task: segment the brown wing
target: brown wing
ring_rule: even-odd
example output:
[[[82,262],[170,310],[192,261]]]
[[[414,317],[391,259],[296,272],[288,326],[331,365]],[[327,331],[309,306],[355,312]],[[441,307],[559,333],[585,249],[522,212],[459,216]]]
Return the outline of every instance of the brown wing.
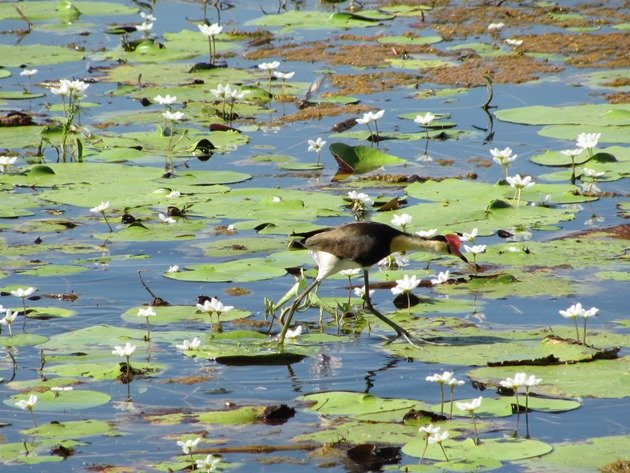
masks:
[[[369,267],[387,256],[391,253],[391,242],[395,236],[402,234],[399,230],[384,224],[373,222],[360,222],[346,225],[340,227],[313,232],[302,241],[303,245],[309,249],[328,252],[340,258],[354,261],[364,267]]]

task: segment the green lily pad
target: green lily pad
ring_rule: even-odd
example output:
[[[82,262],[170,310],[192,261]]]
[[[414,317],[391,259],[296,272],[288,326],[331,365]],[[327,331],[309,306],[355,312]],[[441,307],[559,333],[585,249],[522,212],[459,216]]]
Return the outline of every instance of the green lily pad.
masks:
[[[403,36],[385,36],[378,38],[378,42],[384,44],[409,45],[420,45],[433,44],[438,43],[442,41],[442,37],[438,36],[419,36],[415,37]]]
[[[448,455],[449,461],[442,464],[446,467],[449,462],[485,460],[491,460],[501,462],[512,461],[541,456],[547,454],[554,449],[551,445],[537,440],[514,438],[484,438],[478,446],[472,439],[460,441],[448,439],[442,443]],[[424,449],[425,439],[419,438],[406,444],[402,448],[403,453],[415,457],[420,457]],[[425,453],[425,458],[435,460],[444,460],[444,455],[439,445],[433,444],[428,447]]]
[[[17,333],[17,326],[14,330],[16,333],[12,336],[4,336],[0,337],[0,346],[5,347],[9,347],[16,346],[14,347],[25,346],[32,346],[41,344],[47,341],[49,338],[39,335],[35,334],[21,333]],[[3,332],[6,334],[9,330],[3,329]]]
[[[553,444],[553,451],[549,454],[539,458],[533,458],[516,462],[518,466],[524,469],[523,471],[545,473],[570,472],[579,473],[599,470],[611,463],[616,459],[627,459],[627,446],[630,439],[629,435],[616,435],[618,436],[592,437],[585,441],[573,441]]]
[[[526,372],[542,379],[545,384],[536,387],[539,393],[552,396],[573,397],[622,398],[630,395],[630,374],[621,368],[629,361],[628,356],[613,360],[600,360],[589,363],[580,363],[564,365],[542,366],[527,366]],[[467,374],[472,380],[495,384],[500,380],[514,375],[514,367],[490,368],[486,367],[473,369]]]
[[[346,172],[363,173],[374,170],[386,165],[400,165],[406,163],[403,159],[387,154],[376,148],[365,146],[349,146],[343,143],[332,143],[329,148],[336,160],[341,170]]]
[[[110,422],[94,419],[62,422],[54,422],[22,431],[24,435],[40,438],[62,439],[66,439],[70,438],[75,439],[94,436],[100,436],[102,435],[111,437],[120,435],[113,427]]]
[[[43,66],[53,64],[60,64],[66,62],[71,62],[83,60],[84,53],[64,46],[58,46],[39,44],[26,45],[10,44],[0,44],[0,55],[3,59],[3,67],[18,67],[24,63],[24,58],[28,58],[29,63]],[[5,8],[11,4],[4,4]]]
[[[187,265],[183,270],[173,273],[164,274],[167,278],[183,281],[222,282],[248,282],[269,279],[284,275],[286,272],[283,267],[278,267],[274,264],[269,264],[265,258],[246,258],[238,260],[223,263],[205,264],[199,264]]]
[[[294,10],[278,14],[268,14],[262,17],[246,22],[245,25],[250,25],[262,27],[276,27],[281,28],[285,32],[292,31],[296,29],[326,29],[367,27],[376,26],[380,21],[393,19],[393,16],[387,15],[374,11],[361,11],[360,14],[342,13],[338,13],[330,14],[325,12],[313,11]]]
[[[69,391],[64,391],[56,393],[51,391],[37,392],[37,402],[32,411],[58,412],[63,411],[85,409],[93,408],[108,403],[111,399],[110,395],[96,391],[81,389],[76,389]],[[6,406],[15,407],[15,402],[24,399],[28,399],[28,395],[22,394],[17,394],[3,401]]]
[[[207,313],[199,311],[196,307],[192,306],[171,306],[155,307],[154,309],[157,315],[149,317],[149,321],[152,326],[160,326],[183,322],[204,323],[211,323],[210,317]],[[138,316],[138,310],[144,307],[136,307],[127,310],[122,315],[123,320],[134,323],[146,326],[146,317]],[[233,309],[220,315],[220,321],[223,322],[245,318],[251,315],[251,312],[237,309]],[[212,322],[216,322],[216,315],[213,315]]]
[[[499,110],[495,114],[502,121],[532,125],[581,125],[582,127],[595,126],[599,127],[628,125],[630,121],[630,106],[626,104],[588,104],[580,105],[559,107],[545,106],[533,106]],[[573,137],[577,137],[577,132]]]

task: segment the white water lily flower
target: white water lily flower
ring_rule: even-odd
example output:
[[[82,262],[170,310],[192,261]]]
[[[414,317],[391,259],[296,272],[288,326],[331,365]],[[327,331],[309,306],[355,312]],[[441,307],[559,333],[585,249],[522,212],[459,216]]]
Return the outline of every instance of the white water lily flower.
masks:
[[[167,193],[166,198],[173,199],[173,198],[177,198],[181,196],[181,192],[174,190],[168,194]]]
[[[158,216],[161,222],[168,224],[175,224],[176,222],[177,221],[173,218],[162,213],[159,213]]]
[[[23,288],[17,288],[16,290],[10,291],[11,294],[16,297],[24,299],[29,297],[37,290],[33,287],[29,287],[25,289]]]
[[[217,299],[213,297],[209,300],[205,300],[203,304],[196,304],[197,309],[210,314],[215,313],[219,314],[227,312],[233,309],[233,306],[226,306]]]
[[[425,127],[431,124],[432,122],[436,117],[435,115],[430,112],[425,113],[427,114],[421,115],[417,115],[413,121],[417,124]]]
[[[445,431],[441,432],[437,432],[433,434],[428,437],[428,442],[429,444],[440,443],[447,439],[449,436],[449,432],[445,430]]]
[[[559,313],[565,318],[575,318],[579,316],[584,316],[582,315],[586,312],[581,303],[577,303],[564,310],[559,310]]]
[[[519,40],[508,38],[509,39],[505,39],[505,43],[511,46],[519,46],[523,44],[523,40]]]
[[[392,225],[401,227],[404,229],[412,220],[412,216],[408,214],[404,213],[402,214],[397,214],[393,215],[393,217],[391,221]]]
[[[429,382],[435,382],[438,384],[448,384],[453,377],[454,372],[448,371],[444,371],[442,374],[436,373],[430,376],[428,376],[424,379]]]
[[[189,439],[185,441],[177,441],[177,445],[181,447],[184,454],[190,454],[197,446],[202,439],[199,437],[195,439]]]
[[[327,142],[325,141],[320,137],[319,137],[315,140],[308,140],[308,151],[314,151],[319,153]]]
[[[220,464],[221,458],[211,454],[204,459],[197,460],[195,461],[196,469],[200,470],[204,470],[208,473],[216,471],[219,462]]]
[[[447,270],[448,271],[441,272],[434,278],[429,281],[434,285],[436,285],[441,284],[448,281],[450,274],[451,273]]]
[[[288,80],[292,78],[295,74],[295,72],[283,73],[278,71],[274,71],[273,74],[274,77],[281,80]]]
[[[475,229],[474,227],[470,233],[463,232],[460,238],[461,241],[474,241],[478,234],[478,229],[476,226]]]
[[[107,201],[106,202],[102,202],[98,205],[97,206],[90,209],[91,214],[92,213],[102,213],[109,208],[111,202]]]
[[[176,345],[176,348],[183,351],[194,350],[198,349],[201,345],[201,341],[199,338],[195,337],[190,341],[186,339],[180,344]]]
[[[37,395],[32,394],[25,400],[21,400],[16,402],[15,405],[21,409],[26,410],[32,410],[33,408],[36,404],[38,400],[38,399]]]
[[[430,229],[425,231],[423,230],[422,230],[415,232],[415,235],[426,238],[430,237],[436,234],[437,233],[437,229],[433,228],[435,229]]]
[[[415,275],[411,276],[405,274],[402,279],[396,280],[396,287],[391,288],[391,292],[395,295],[406,294],[410,293],[422,282]]]
[[[357,275],[361,273],[362,270],[359,268],[352,268],[350,269],[346,269],[339,272],[339,274],[340,274],[346,277],[350,278]]]
[[[494,162],[503,166],[504,166],[513,161],[517,159],[518,155],[514,154],[510,147],[507,147],[501,150],[497,148],[491,149],[490,152],[493,158]]]
[[[580,133],[577,138],[576,147],[583,149],[591,149],[596,147],[601,136],[601,133]]]
[[[4,172],[8,169],[10,170],[17,160],[17,156],[0,156],[0,172]]]
[[[599,172],[589,168],[584,167],[582,171],[582,175],[583,177],[587,177],[594,178],[603,176],[606,173],[603,171]]]
[[[179,271],[180,269],[179,265],[173,265],[168,267],[167,273],[174,273]]]
[[[128,342],[123,346],[114,346],[114,351],[113,349],[112,354],[127,357],[131,356],[133,354],[137,347]]]
[[[169,111],[162,112],[162,116],[167,120],[172,121],[178,121],[183,119],[184,117],[184,113],[180,111],[173,112]]]
[[[482,396],[473,399],[469,402],[458,402],[457,401],[456,406],[459,410],[467,412],[474,415],[474,411],[480,407],[483,398]]]
[[[353,293],[354,291],[355,296],[361,298],[361,299],[365,298],[365,285],[360,288],[354,288]],[[375,292],[375,290],[370,290],[369,293],[369,297],[371,297]]]
[[[570,157],[573,159],[583,152],[583,148],[577,148],[575,149],[570,149],[562,150],[560,153],[565,156]]]
[[[436,434],[440,432],[441,428],[440,426],[435,426],[434,428],[433,424],[428,424],[430,425],[420,427],[418,432],[425,433],[428,438],[428,436]]]
[[[487,28],[488,30],[493,31],[497,31],[501,29],[505,26],[505,24],[501,22],[496,22],[498,23],[490,23]]]
[[[170,105],[176,102],[177,98],[176,96],[171,96],[167,94],[163,98],[160,94],[154,97],[154,101],[162,105]]]
[[[291,339],[300,337],[302,335],[303,329],[301,325],[300,325],[293,329],[288,329],[286,333],[285,338]]]
[[[145,13],[146,12],[140,12],[140,15],[142,19],[149,22],[153,22],[157,20],[157,19],[154,15]]]
[[[258,65],[258,68],[262,70],[268,71],[272,71],[280,66],[280,62],[278,61],[274,61],[272,62],[266,63],[262,63]]]
[[[139,31],[146,33],[152,30],[154,24],[152,23],[143,22],[142,24],[136,25],[136,30]]]
[[[38,72],[38,69],[24,69],[24,70],[20,72],[20,76],[25,76],[29,77],[32,76]]]
[[[349,191],[348,194],[348,198],[353,201],[360,203],[365,206],[368,206],[373,204],[373,200],[365,193],[359,193],[355,191]]]
[[[153,308],[154,307],[149,306],[146,308],[140,308],[138,311],[137,316],[140,317],[153,317],[157,316],[157,314]]]
[[[223,28],[223,27],[218,25],[218,23],[213,23],[215,24],[208,25],[202,24],[198,25],[198,27],[201,33],[205,36],[209,38],[217,35],[221,33]]]
[[[509,176],[505,179],[511,187],[522,190],[530,187],[536,184],[532,180],[531,176],[527,176],[521,177],[518,173],[514,176]]]
[[[474,245],[472,246],[464,245],[465,252],[477,255],[477,254],[481,254],[485,252],[487,248],[487,245]]]

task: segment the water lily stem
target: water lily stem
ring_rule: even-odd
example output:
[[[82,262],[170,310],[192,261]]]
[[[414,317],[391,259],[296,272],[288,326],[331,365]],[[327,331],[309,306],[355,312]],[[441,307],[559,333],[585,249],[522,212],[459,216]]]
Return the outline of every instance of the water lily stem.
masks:
[[[425,439],[425,443],[421,456],[420,461],[421,463],[424,459],[428,446],[428,435]]]
[[[455,385],[451,385],[450,388],[450,406],[449,419],[452,419],[453,414],[454,396],[454,389]]]
[[[585,316],[584,320],[583,331],[583,344],[586,345],[586,338],[587,320],[588,320]],[[577,322],[577,319],[576,320]]]
[[[515,393],[516,413],[517,417],[516,421],[515,436],[519,436],[518,435],[520,420],[520,406],[518,397],[518,393],[515,387]]]
[[[113,232],[113,229],[110,224],[105,213],[105,211],[102,211],[102,214],[105,221],[109,229],[110,233]]]
[[[479,445],[480,444],[478,432],[476,422],[476,417],[473,411],[471,414],[472,415],[474,431],[475,433],[475,440],[474,438],[475,445]]]
[[[440,383],[440,399],[441,403],[440,410],[440,415],[444,416],[444,387],[443,383]]]
[[[443,446],[442,442],[439,442],[440,447],[443,453],[446,460],[447,461],[449,461],[449,459],[445,450],[444,446]]]
[[[576,340],[579,344],[580,341],[579,330],[578,326],[577,317],[574,317],[574,320],[576,332]]]
[[[29,412],[30,412],[33,419],[33,421],[36,428],[38,425],[33,411],[32,407],[29,407]]]

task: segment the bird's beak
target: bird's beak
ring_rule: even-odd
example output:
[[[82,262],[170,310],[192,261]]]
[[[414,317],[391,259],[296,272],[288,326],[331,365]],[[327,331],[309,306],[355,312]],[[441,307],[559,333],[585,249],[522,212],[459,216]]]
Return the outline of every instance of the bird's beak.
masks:
[[[464,262],[469,263],[469,262],[465,256],[463,254],[459,253],[457,256],[464,261]]]

